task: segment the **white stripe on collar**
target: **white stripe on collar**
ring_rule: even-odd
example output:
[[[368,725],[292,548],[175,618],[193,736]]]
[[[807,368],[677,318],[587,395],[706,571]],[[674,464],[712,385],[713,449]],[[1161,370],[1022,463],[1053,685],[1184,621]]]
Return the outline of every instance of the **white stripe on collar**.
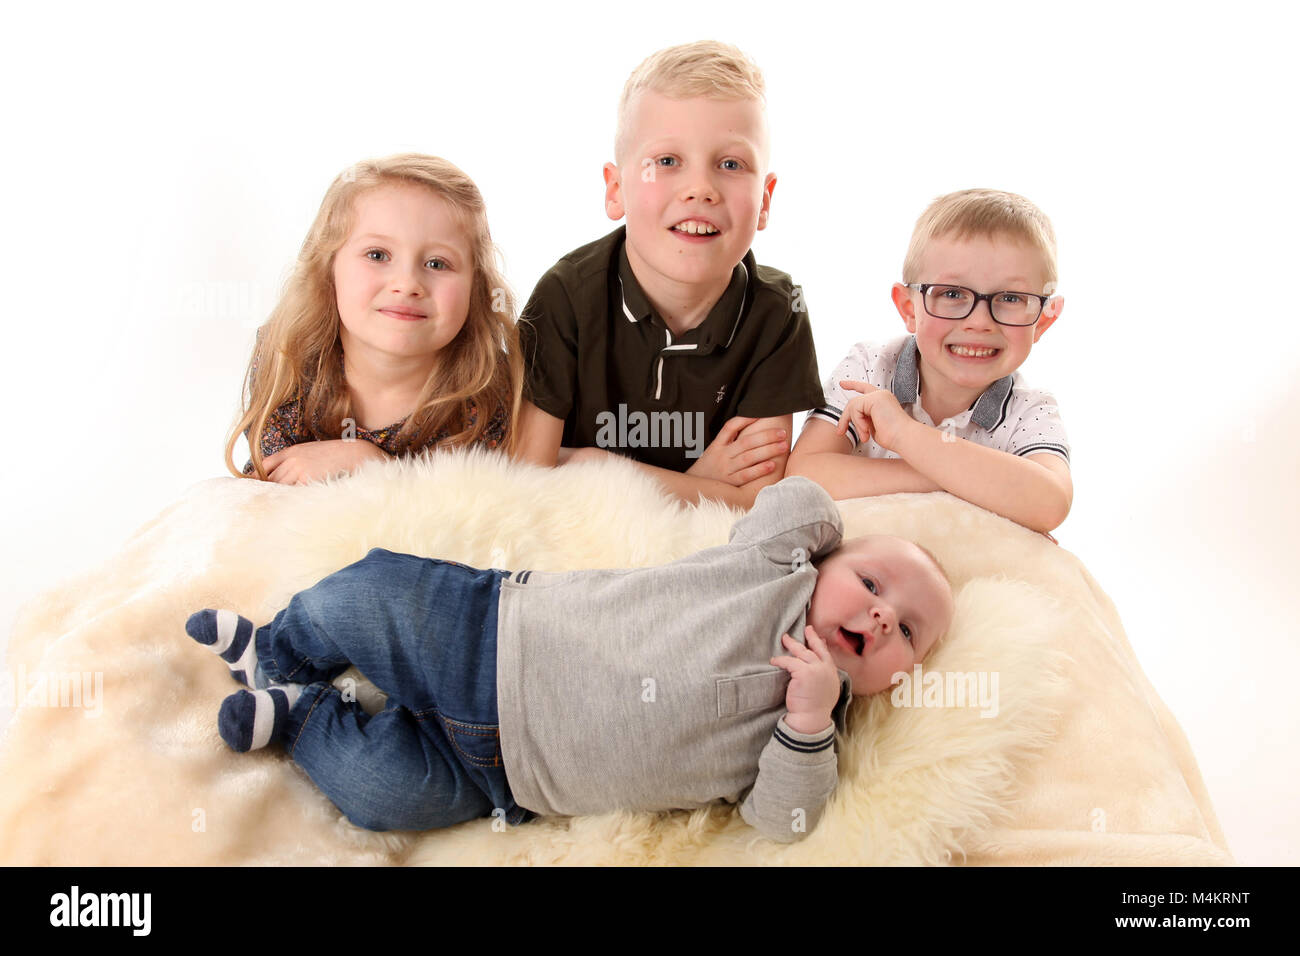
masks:
[[[744,311],[748,290],[748,271],[742,259],[738,266],[742,269],[743,284],[741,300],[731,332],[724,348],[729,348],[734,338]]]
[[[622,282],[621,275],[617,276],[620,286],[620,295],[623,311],[626,317],[629,322],[634,324],[638,321],[631,311],[626,301],[625,290]]]

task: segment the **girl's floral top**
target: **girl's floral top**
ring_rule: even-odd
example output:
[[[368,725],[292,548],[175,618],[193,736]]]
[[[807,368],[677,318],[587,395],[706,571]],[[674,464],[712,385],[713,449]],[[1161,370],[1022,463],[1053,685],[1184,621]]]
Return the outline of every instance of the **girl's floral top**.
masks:
[[[302,398],[294,398],[280,405],[267,422],[262,435],[261,446],[264,458],[292,445],[316,440],[315,434],[303,425]],[[403,418],[394,424],[372,431],[356,425],[355,437],[372,443],[390,454],[397,454],[395,439],[407,419]],[[477,445],[487,449],[495,449],[504,440],[506,428],[506,409],[499,406]],[[450,431],[444,428],[425,446],[407,449],[405,454],[415,454],[425,449],[433,447],[450,437]],[[466,427],[473,427],[478,413],[477,404],[471,399],[466,399]],[[255,474],[251,458],[243,470],[245,475]]]

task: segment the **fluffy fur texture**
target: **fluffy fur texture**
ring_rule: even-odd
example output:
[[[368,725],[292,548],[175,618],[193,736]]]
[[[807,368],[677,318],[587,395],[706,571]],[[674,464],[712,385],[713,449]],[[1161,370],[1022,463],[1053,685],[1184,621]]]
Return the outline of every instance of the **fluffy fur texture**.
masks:
[[[26,679],[0,758],[0,861],[7,864],[768,863],[1231,863],[1186,739],[1141,673],[1111,604],[1076,558],[1046,539],[947,495],[907,495],[842,503],[847,536],[877,531],[911,537],[937,554],[957,591],[957,619],[927,669],[999,672],[998,715],[981,718],[979,708],[898,708],[885,695],[855,703],[841,748],[841,782],[818,829],[788,848],[761,839],[725,804],[698,811],[540,820],[506,831],[483,819],[441,832],[376,834],[353,827],[278,748],[245,755],[232,754],[216,735],[217,707],[234,686],[227,668],[183,632],[188,613],[203,607],[232,608],[262,624],[294,594],[376,546],[484,566],[560,569],[657,564],[725,541],[735,514],[719,505],[682,508],[621,461],[542,471],[481,453],[442,453],[426,461],[377,463],[346,479],[300,488],[229,479],[206,481],[138,532],[115,561],[30,603],[15,627],[8,661],[13,680]],[[97,715],[88,707],[56,707],[31,687],[34,675],[103,674]],[[374,707],[377,695],[361,681],[360,699]]]

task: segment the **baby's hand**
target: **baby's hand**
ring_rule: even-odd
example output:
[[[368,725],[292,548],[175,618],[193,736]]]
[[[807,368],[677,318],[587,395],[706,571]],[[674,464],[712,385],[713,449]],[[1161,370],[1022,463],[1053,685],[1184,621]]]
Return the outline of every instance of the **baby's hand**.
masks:
[[[822,732],[832,724],[831,715],[840,694],[840,683],[836,667],[825,643],[810,625],[805,630],[806,646],[796,641],[786,633],[781,641],[791,656],[773,657],[770,662],[788,671],[791,677],[786,696],[786,723],[793,731],[809,734]]]
[[[875,387],[865,382],[842,379],[839,383],[842,388],[862,393],[852,397],[843,410],[837,428],[838,434],[845,435],[850,422],[854,425],[861,442],[866,442],[873,437],[881,447],[893,451],[902,428],[913,419],[905,412],[892,392]]]
[[[371,442],[364,440],[327,440],[305,442],[290,446],[263,459],[263,465],[270,481],[288,484],[304,484],[327,477],[350,473],[366,461],[390,458],[388,454]]]

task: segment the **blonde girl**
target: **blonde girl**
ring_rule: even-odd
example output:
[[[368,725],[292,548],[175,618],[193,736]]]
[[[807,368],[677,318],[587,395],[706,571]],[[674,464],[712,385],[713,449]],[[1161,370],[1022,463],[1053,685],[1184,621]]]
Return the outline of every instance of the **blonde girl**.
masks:
[[[239,435],[246,434],[252,456],[241,475],[286,483],[301,483],[354,470],[366,461],[416,453],[430,447],[509,446],[518,409],[522,368],[514,325],[514,301],[499,270],[482,197],[473,182],[453,164],[431,155],[404,154],[360,163],[343,172],[329,187],[278,305],[260,331],[245,381],[247,401],[226,445],[226,467],[238,476],[232,455]]]

